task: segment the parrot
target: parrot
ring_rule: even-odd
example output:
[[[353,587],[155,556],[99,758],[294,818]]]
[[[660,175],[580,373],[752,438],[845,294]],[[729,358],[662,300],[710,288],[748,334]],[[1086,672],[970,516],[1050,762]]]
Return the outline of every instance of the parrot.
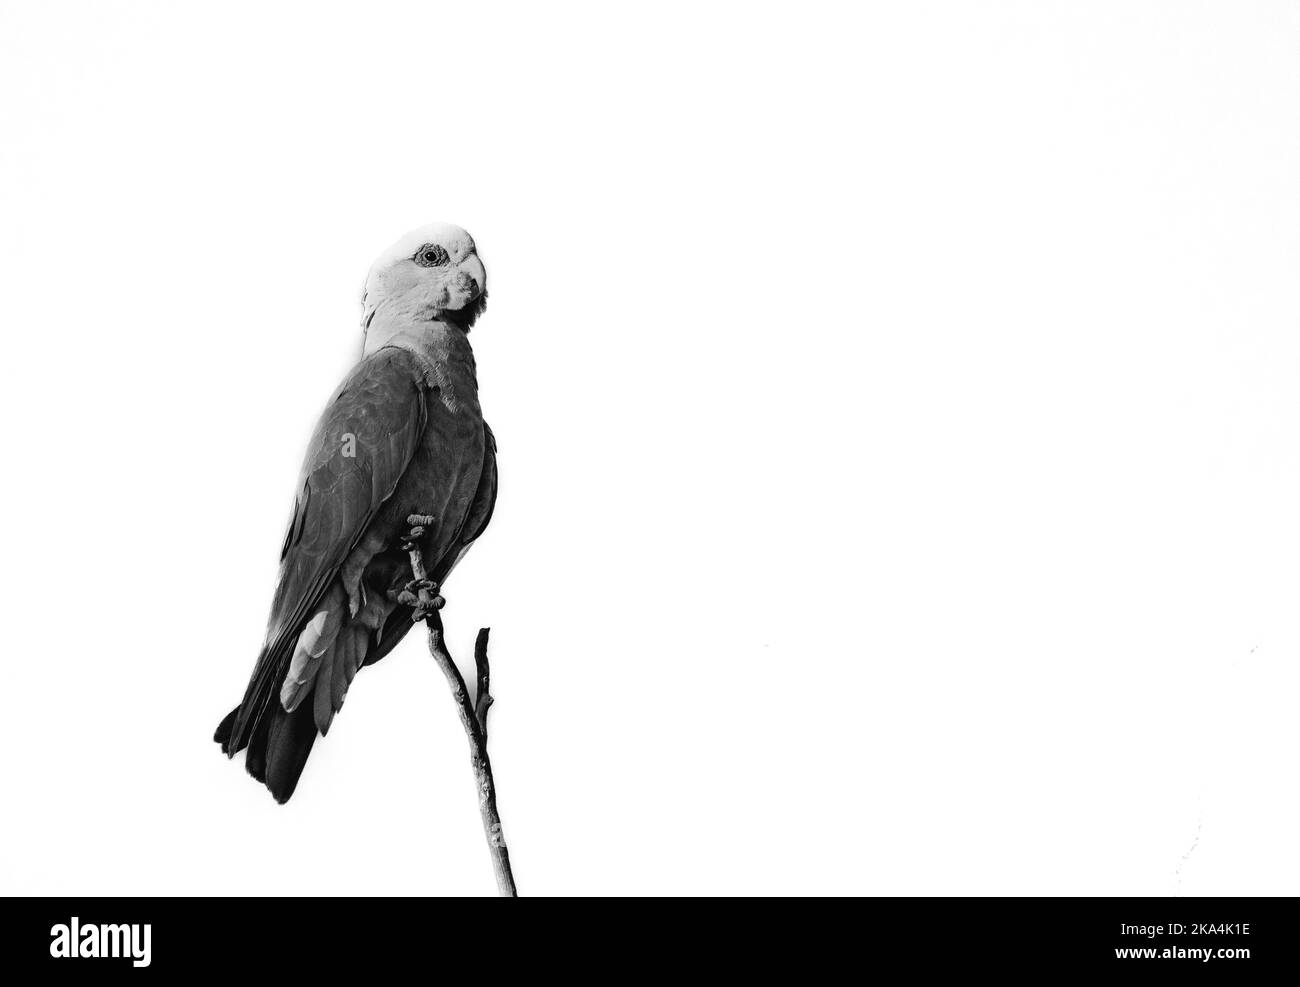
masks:
[[[317,735],[326,735],[358,671],[388,655],[417,621],[445,602],[437,591],[492,518],[497,490],[496,441],[481,412],[470,332],[487,305],[486,271],[473,239],[461,227],[435,222],[407,233],[378,257],[368,272],[362,295],[363,353],[327,405],[310,439],[284,540],[266,636],[241,702],[220,722],[214,738],[228,758],[247,748],[245,767],[282,805],[293,795]],[[425,579],[415,579],[408,548],[420,548]]]

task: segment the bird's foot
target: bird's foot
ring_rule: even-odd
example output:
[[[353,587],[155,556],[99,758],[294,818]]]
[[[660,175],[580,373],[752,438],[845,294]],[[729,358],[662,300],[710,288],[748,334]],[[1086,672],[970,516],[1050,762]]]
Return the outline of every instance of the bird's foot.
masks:
[[[419,547],[419,543],[426,531],[427,527],[433,524],[436,519],[431,515],[411,515],[406,519],[410,527],[404,536],[401,548],[408,553]]]
[[[435,522],[435,516],[411,514],[406,520],[410,527],[401,547],[409,554],[413,578],[397,595],[397,602],[413,608],[412,620],[416,622],[424,620],[441,609],[445,602],[443,598],[436,594],[438,587],[437,583],[427,578],[420,542],[428,526]]]
[[[425,619],[430,612],[442,609],[445,604],[445,599],[437,593],[438,584],[432,580],[425,578],[423,579],[414,579],[406,583],[403,589],[396,594],[396,602],[414,608],[413,620],[418,621]]]

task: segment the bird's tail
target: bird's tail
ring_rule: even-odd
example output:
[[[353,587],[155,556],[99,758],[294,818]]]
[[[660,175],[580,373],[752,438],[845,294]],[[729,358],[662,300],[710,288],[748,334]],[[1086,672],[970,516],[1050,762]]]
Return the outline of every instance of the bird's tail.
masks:
[[[312,664],[293,679],[292,711],[286,711],[281,698],[286,677],[262,670],[280,667],[279,659],[263,653],[243,701],[221,721],[213,738],[230,758],[247,747],[246,770],[264,784],[282,804],[292,796],[318,733],[326,734],[356,673],[363,664],[370,664],[389,653],[411,628],[411,608],[401,604],[380,618],[386,620],[375,632],[366,621],[345,619],[335,628],[336,643],[323,649]],[[289,662],[289,676],[294,676],[294,666]],[[302,651],[301,640],[294,645]]]
[[[246,766],[249,773],[268,788],[279,804],[286,802],[293,794],[317,735],[312,702],[305,702],[292,712],[287,712],[277,704],[264,717],[247,742]],[[237,707],[220,722],[213,739],[225,748],[229,745],[233,726],[241,708]],[[227,751],[232,755],[242,748]]]

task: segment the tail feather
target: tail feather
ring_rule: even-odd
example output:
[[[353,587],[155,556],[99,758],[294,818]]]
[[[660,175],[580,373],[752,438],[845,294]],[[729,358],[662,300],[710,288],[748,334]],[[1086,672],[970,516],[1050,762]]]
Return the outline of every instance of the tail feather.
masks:
[[[229,757],[247,748],[246,769],[282,803],[292,797],[317,735],[327,733],[358,670],[389,653],[411,627],[410,608],[389,604],[380,596],[371,596],[372,605],[355,615],[335,617],[332,609],[319,610],[301,635],[273,653],[263,653],[241,704],[233,710],[218,725],[213,738]],[[294,656],[282,679],[261,671],[287,659],[284,653],[291,648]],[[327,598],[344,609],[347,597],[338,591]],[[299,669],[292,667],[301,658]]]
[[[277,801],[283,804],[292,796],[308,758],[317,735],[311,703],[305,702],[291,713],[278,706],[270,723],[266,744],[264,782]]]
[[[266,760],[267,736],[270,724],[270,717],[264,717],[257,725],[247,744],[248,750],[245,763],[246,769],[250,775],[260,782],[265,782],[266,772]]]
[[[237,706],[228,714],[222,720],[215,731],[214,738],[215,742],[222,745],[224,749],[230,742],[234,722],[241,708]]]
[[[334,716],[334,710],[332,704],[332,678],[335,672],[335,662],[334,649],[325,653],[316,674],[313,690],[313,700],[311,704],[314,712],[314,723],[323,736],[327,734]]]
[[[265,716],[245,743],[227,752],[232,756],[246,746],[248,750],[245,763],[248,773],[266,785],[278,802],[285,803],[294,792],[317,735],[312,713],[314,704],[306,702],[290,714],[278,706]],[[214,740],[228,749],[233,724],[241,707],[237,707],[222,720],[215,733]]]

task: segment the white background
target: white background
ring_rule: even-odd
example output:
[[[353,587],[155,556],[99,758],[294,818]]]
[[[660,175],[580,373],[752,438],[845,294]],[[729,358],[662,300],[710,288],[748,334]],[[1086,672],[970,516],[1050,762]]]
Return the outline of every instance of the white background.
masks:
[[[44,894],[493,894],[463,738],[443,682],[418,636],[362,676],[286,808],[219,754],[210,733],[241,694],[261,640],[299,459],[317,413],[360,348],[358,289],[371,259],[405,230],[437,218],[469,228],[489,267],[492,304],[474,332],[484,406],[500,441],[501,493],[494,524],[447,586],[449,638],[463,660],[480,624],[494,627],[492,749],[516,875],[524,894],[1294,894],[1300,891],[1297,688],[1300,651],[1300,8],[1285,2],[758,4],[313,4],[19,3],[0,4],[0,279],[5,315],[0,890]]]

